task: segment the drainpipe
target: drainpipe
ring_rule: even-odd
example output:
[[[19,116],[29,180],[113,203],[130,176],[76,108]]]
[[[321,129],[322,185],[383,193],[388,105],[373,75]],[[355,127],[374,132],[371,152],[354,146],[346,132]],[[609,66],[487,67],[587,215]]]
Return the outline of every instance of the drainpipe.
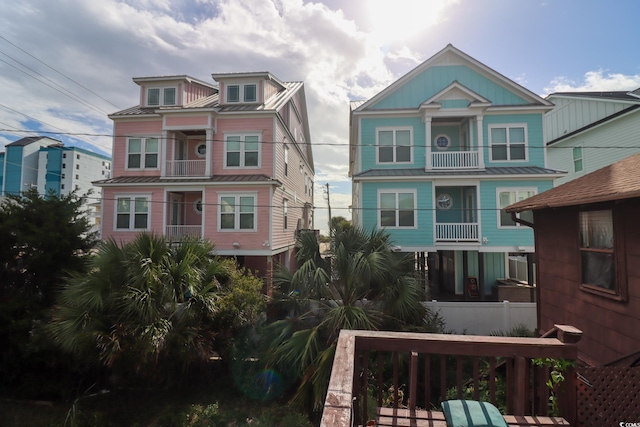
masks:
[[[522,225],[529,227],[533,229],[534,228],[534,224],[532,223],[521,219],[516,216],[517,213],[515,212],[510,212],[511,218],[513,221]]]

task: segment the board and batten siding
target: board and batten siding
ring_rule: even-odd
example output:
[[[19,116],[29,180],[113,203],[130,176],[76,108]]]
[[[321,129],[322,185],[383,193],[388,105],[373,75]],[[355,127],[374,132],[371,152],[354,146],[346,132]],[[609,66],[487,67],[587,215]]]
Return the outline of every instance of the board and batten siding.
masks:
[[[547,148],[548,164],[550,168],[561,170],[569,172],[566,176],[558,179],[555,184],[556,186],[594,171],[608,165],[612,164],[629,156],[640,152],[640,109],[633,112],[588,130],[582,133],[550,145]],[[582,160],[583,170],[575,173],[573,158],[573,147],[582,147]]]
[[[372,118],[361,118],[361,135],[360,137],[361,167],[360,171],[365,171],[369,169],[425,168],[425,126],[420,117],[414,117]],[[405,163],[401,164],[389,163],[377,164],[377,141],[376,128],[411,128],[412,136],[412,163]]]
[[[554,109],[545,114],[545,122],[547,137],[547,141],[552,141],[597,121],[603,119],[627,108],[632,104],[628,103],[618,102],[603,100],[577,98],[569,98],[557,97],[552,95],[548,99],[555,104]]]
[[[507,246],[513,246],[515,251],[515,246],[533,246],[534,242],[532,229],[526,226],[503,228],[498,228],[499,204],[497,189],[537,189],[537,194],[553,187],[553,182],[551,179],[539,180],[518,180],[513,178],[508,180],[486,180],[480,182],[480,216],[482,225],[481,234],[481,239],[488,239],[487,243],[482,246],[487,248],[494,246],[502,247]]]
[[[456,80],[462,85],[489,100],[495,105],[526,105],[528,102],[494,81],[464,65],[453,65],[449,66],[432,66],[415,76],[388,96],[384,98],[369,108],[373,110],[384,109],[416,108],[422,103],[450,85],[452,81]]]
[[[385,228],[394,244],[402,247],[419,248],[433,247],[434,242],[433,229],[434,213],[432,207],[432,183],[428,181],[418,182],[365,182],[361,183],[362,193],[362,199],[364,203],[361,215],[364,229],[379,229],[378,190],[415,191],[416,197],[417,219],[415,228]]]

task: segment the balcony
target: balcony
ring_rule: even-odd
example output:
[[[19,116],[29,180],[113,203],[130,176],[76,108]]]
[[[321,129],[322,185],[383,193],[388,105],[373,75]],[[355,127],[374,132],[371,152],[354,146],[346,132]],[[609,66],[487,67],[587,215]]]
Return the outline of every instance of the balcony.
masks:
[[[435,240],[441,242],[479,242],[479,223],[436,223]]]
[[[479,168],[479,156],[477,151],[448,151],[446,152],[435,152],[431,154],[431,169],[475,169]]]
[[[166,166],[166,177],[201,177],[205,176],[206,164],[206,160],[168,160]]]
[[[167,225],[165,232],[166,239],[170,242],[177,242],[185,238],[194,238],[198,239],[202,238],[202,225]]]
[[[575,361],[577,357],[577,345],[582,333],[572,326],[556,325],[557,338],[524,338],[345,330],[341,331],[337,345],[321,423],[322,427],[341,427],[371,425],[380,426],[419,426],[446,427],[443,413],[435,410],[443,400],[463,398],[479,400],[481,391],[484,398],[505,411],[505,419],[510,426],[577,425],[576,382],[575,368],[569,367],[560,388],[556,390],[558,405],[563,418],[549,416],[549,389],[545,383],[550,377],[549,368],[535,366],[531,359],[550,358]]]

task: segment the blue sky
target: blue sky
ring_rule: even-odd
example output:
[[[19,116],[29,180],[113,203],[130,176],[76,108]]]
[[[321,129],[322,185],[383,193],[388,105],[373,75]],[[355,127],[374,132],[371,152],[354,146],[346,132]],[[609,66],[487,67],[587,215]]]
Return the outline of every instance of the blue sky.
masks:
[[[294,0],[31,0],[27,2],[0,1],[0,130],[0,147],[34,131],[64,132],[50,135],[70,144],[111,152],[111,123],[106,114],[138,104],[138,91],[131,77],[185,74],[210,82],[212,73],[232,71],[270,71],[282,80],[303,80],[305,84],[316,168],[316,227],[325,228],[327,213],[323,187],[330,183],[332,214],[349,217],[350,183],[347,176],[348,113],[350,100],[369,98],[450,43],[491,68],[540,95],[560,91],[593,90],[628,90],[640,87],[640,19],[640,2],[633,0],[339,0],[310,1]]]

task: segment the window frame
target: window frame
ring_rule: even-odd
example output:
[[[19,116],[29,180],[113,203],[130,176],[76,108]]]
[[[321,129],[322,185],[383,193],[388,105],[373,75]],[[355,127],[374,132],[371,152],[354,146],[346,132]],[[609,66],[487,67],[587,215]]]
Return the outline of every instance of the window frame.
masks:
[[[626,266],[626,259],[624,250],[625,246],[625,234],[622,228],[623,219],[614,205],[601,205],[591,206],[587,208],[579,209],[576,215],[577,250],[578,254],[577,272],[577,276],[580,280],[580,289],[585,292],[621,302],[627,301],[628,297],[628,288]],[[586,212],[596,212],[599,211],[610,211],[611,215],[613,239],[613,248],[609,250],[597,248],[591,249],[583,248],[581,243],[581,232],[582,222],[579,214]],[[595,253],[611,253],[613,257],[613,265],[615,269],[614,276],[615,283],[612,289],[592,284],[583,283],[583,263],[582,254],[586,252]]]
[[[160,153],[161,149],[160,144],[160,136],[136,136],[134,137],[127,137],[126,142],[125,165],[125,170],[160,170]],[[130,146],[131,140],[141,140],[140,157],[140,167],[130,167]],[[148,154],[154,154],[154,152],[148,153],[147,150],[147,140],[156,140],[157,144],[157,151],[155,152],[156,158],[156,167],[146,167],[147,160],[146,158]]]
[[[526,198],[531,197],[538,194],[538,187],[497,187],[496,191],[497,225],[497,229],[516,229],[522,227],[523,225],[517,222],[513,225],[502,225],[502,212],[505,208],[511,204],[515,203],[520,200],[525,200],[523,199],[518,199],[518,192],[532,192],[534,193]],[[515,193],[515,199],[503,207],[501,204],[501,194],[507,192],[511,193]],[[519,218],[521,218],[521,212],[519,212],[515,215]],[[532,215],[531,211],[527,212],[531,212],[526,215]],[[532,222],[531,218],[526,221]]]
[[[584,160],[583,147],[581,146],[577,146],[572,148],[572,160],[574,173],[583,172],[584,170]],[[579,151],[579,157],[576,157],[576,153],[578,149]],[[577,165],[578,161],[580,165],[580,169],[578,171]]]
[[[287,176],[288,176],[289,156],[289,148],[287,144],[285,142],[284,147],[284,175]]]
[[[225,85],[225,103],[232,104],[253,104],[258,102],[259,98],[258,90],[259,86],[257,82],[248,82],[246,83],[234,83]],[[247,88],[253,88],[254,92],[254,99],[247,98],[248,93]],[[230,93],[232,88],[237,90],[237,97],[231,98]]]
[[[223,152],[224,160],[223,169],[261,169],[262,139],[262,132],[247,132],[245,133],[224,133],[224,147]],[[228,157],[229,150],[228,149],[229,137],[240,137],[239,164],[238,166],[229,166]],[[247,152],[252,152],[253,150],[248,151],[245,149],[246,137],[257,137],[257,165],[253,166],[245,166]],[[234,149],[233,152],[237,152]]]
[[[397,127],[376,127],[375,134],[376,164],[382,165],[409,164],[414,164],[414,144],[413,127],[409,126],[401,126]],[[380,149],[383,147],[389,147],[380,145],[380,132],[393,132],[392,146],[393,148],[393,157],[392,161],[380,161]],[[396,132],[409,131],[409,161],[397,161],[398,156],[397,133]]]
[[[217,230],[220,232],[254,232],[258,231],[257,218],[257,207],[258,193],[238,193],[222,192],[218,194],[218,199]],[[241,228],[241,218],[242,212],[239,210],[240,206],[240,198],[252,197],[253,201],[251,205],[253,209],[252,214],[253,215],[252,228]],[[228,215],[230,212],[223,212],[223,198],[234,198],[233,212],[234,218],[234,228],[222,228],[222,215],[224,214]]]
[[[145,101],[147,107],[178,106],[178,86],[154,86],[146,88],[146,94]],[[174,98],[173,103],[166,103],[166,90],[173,90]],[[151,91],[158,91],[158,103],[150,103],[150,95]]]
[[[114,197],[115,202],[114,207],[113,230],[120,232],[137,232],[150,230],[151,218],[151,194],[147,193],[129,193],[125,194],[115,194]],[[145,199],[147,204],[146,217],[146,228],[135,228],[135,217],[137,213],[135,209],[135,203],[136,199]],[[130,207],[128,214],[129,216],[129,226],[126,228],[122,228],[118,227],[118,215],[120,214],[118,210],[118,204],[120,199],[129,199]]]
[[[283,199],[283,229],[286,230],[288,229],[288,199],[284,198],[286,199]]]
[[[377,225],[379,229],[386,229],[403,230],[416,229],[418,228],[417,205],[417,189],[385,189],[383,190],[378,190],[377,199]],[[408,226],[400,225],[400,212],[408,209],[400,209],[399,202],[399,194],[411,194],[413,201],[413,225]],[[389,211],[392,209],[383,209],[381,205],[381,197],[392,193],[395,197],[395,207],[393,210],[395,213],[394,226],[382,225],[382,215],[383,211]]]
[[[488,125],[488,141],[489,157],[491,162],[529,162],[528,149],[529,146],[528,141],[528,127],[527,123],[510,123],[508,124],[492,124]],[[524,142],[511,143],[509,129],[522,128],[524,133]],[[492,139],[492,130],[503,128],[505,129],[506,143],[494,143]],[[524,159],[511,159],[511,145],[523,145],[524,155]],[[493,147],[497,145],[504,145],[506,150],[507,158],[505,159],[494,159]]]

